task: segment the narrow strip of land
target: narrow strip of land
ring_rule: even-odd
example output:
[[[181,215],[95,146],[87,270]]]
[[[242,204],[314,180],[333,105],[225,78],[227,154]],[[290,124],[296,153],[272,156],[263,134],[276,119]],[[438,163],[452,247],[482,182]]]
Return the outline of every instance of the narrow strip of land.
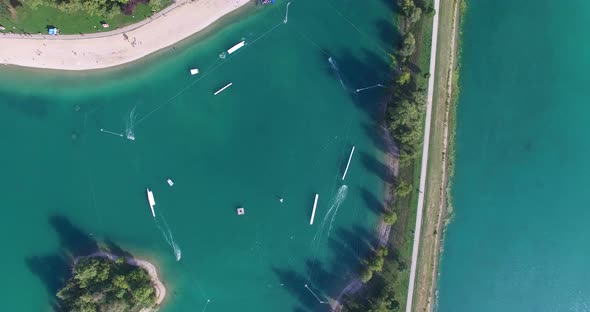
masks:
[[[432,311],[436,303],[436,292],[439,260],[444,232],[444,224],[447,220],[449,176],[453,160],[453,151],[455,102],[454,91],[456,81],[454,77],[456,69],[456,54],[461,0],[453,0],[442,3],[439,9],[439,40],[437,48],[437,74],[435,78],[432,119],[430,153],[424,209],[424,217],[422,227],[422,233],[417,264],[415,285],[414,290],[418,295],[413,299],[413,312],[423,311],[422,312]]]
[[[153,16],[149,19],[108,33],[77,35],[62,35],[56,36],[38,35],[0,34],[0,64],[49,69],[68,70],[86,70],[106,68],[124,64],[134,61],[181,41],[202,30],[223,16],[240,7],[252,1],[248,0],[199,0],[191,1],[183,0],[160,13]]]
[[[432,114],[432,104],[433,100],[436,63],[437,45],[439,17],[439,8],[440,0],[434,0],[434,9],[436,13],[433,19],[433,26],[431,52],[429,72],[428,90],[426,110],[421,167],[417,212],[412,253],[410,273],[406,306],[406,312],[411,312],[413,298],[419,247],[422,223],[422,219],[424,203],[424,195],[426,183],[430,138],[430,133]]]

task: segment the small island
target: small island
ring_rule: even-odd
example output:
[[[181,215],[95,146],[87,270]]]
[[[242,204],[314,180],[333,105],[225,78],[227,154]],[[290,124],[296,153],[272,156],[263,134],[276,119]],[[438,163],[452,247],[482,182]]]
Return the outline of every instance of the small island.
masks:
[[[148,262],[130,257],[120,257],[104,252],[98,252],[88,256],[75,258],[72,275],[67,281],[65,285],[57,294],[60,306],[65,311],[90,312],[115,311],[146,312],[155,310],[165,297],[165,289],[157,276],[155,266]]]

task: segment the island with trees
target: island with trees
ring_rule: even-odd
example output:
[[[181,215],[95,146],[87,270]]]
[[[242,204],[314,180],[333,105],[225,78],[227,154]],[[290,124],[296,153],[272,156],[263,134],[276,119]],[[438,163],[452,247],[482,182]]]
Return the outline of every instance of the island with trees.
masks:
[[[142,312],[154,311],[162,301],[165,295],[165,289],[158,279],[154,266],[148,262],[129,257],[118,257],[104,252],[100,252],[89,256],[76,259],[72,272],[72,276],[68,279],[64,287],[57,292],[60,308],[64,311],[88,312],[117,311]]]

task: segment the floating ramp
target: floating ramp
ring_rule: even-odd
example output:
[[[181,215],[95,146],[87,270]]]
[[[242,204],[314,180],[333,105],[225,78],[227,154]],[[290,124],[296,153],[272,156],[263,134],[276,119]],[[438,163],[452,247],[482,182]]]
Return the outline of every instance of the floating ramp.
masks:
[[[312,213],[310,221],[310,225],[312,225],[313,224],[316,211],[318,201],[319,197],[319,194],[316,194],[315,197]]]

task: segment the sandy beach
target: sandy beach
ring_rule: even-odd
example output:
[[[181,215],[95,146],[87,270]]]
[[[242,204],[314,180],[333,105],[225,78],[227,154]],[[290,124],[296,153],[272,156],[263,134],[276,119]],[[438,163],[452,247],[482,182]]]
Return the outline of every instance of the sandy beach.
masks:
[[[202,30],[223,16],[251,2],[250,0],[201,0],[189,1],[181,0],[162,12],[158,13],[147,20],[107,33],[80,35],[61,35],[57,36],[37,35],[0,34],[0,63],[27,67],[62,70],[86,70],[106,68],[120,65],[137,60],[157,51],[170,46]]]

